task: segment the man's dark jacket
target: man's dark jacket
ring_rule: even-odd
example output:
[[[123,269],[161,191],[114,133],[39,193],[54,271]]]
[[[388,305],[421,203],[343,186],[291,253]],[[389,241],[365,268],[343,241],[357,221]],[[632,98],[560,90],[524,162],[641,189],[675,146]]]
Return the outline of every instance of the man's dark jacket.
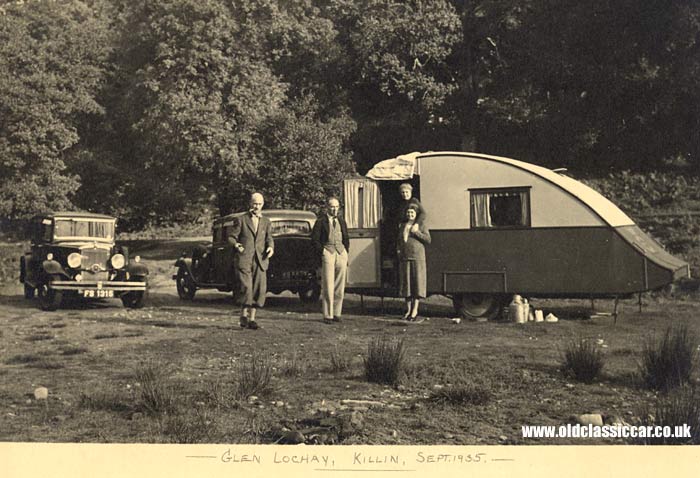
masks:
[[[324,246],[328,241],[329,231],[330,229],[329,218],[327,214],[322,214],[317,220],[312,231],[312,240],[314,247],[319,255],[323,255]],[[343,244],[346,250],[349,253],[350,242],[346,223],[343,217],[337,215],[337,219],[341,227],[342,239]]]

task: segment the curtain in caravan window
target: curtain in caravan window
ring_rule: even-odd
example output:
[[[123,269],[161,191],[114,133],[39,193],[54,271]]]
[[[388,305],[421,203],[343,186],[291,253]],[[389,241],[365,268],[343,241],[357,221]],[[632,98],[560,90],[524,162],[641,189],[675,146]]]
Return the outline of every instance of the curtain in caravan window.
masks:
[[[374,181],[360,180],[349,180],[344,183],[345,218],[348,228],[377,228],[381,219],[381,199],[379,187]]]
[[[361,183],[359,181],[349,180],[344,182],[344,199],[345,203],[344,208],[344,213],[346,222],[348,228],[359,228],[359,207],[360,199],[359,201],[360,187]]]
[[[526,225],[530,224],[528,203],[529,197],[529,191],[522,191],[519,193],[521,204],[521,215],[522,225]]]
[[[378,185],[374,182],[368,181],[364,183],[363,194],[363,215],[364,223],[361,227],[368,228],[375,228],[379,227],[379,222],[381,218],[381,200]]]
[[[491,220],[489,195],[484,193],[471,193],[472,213],[472,217],[474,222],[470,227],[491,227],[492,225]]]

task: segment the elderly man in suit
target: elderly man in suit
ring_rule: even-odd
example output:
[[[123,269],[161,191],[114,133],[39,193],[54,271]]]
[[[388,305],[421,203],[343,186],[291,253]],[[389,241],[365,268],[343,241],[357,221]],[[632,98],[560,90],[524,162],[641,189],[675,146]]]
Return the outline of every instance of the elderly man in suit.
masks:
[[[264,217],[261,212],[264,204],[264,199],[262,194],[256,192],[251,195],[250,202],[250,210],[235,221],[227,239],[230,244],[238,251],[237,273],[241,290],[242,306],[240,321],[240,327],[255,330],[259,328],[255,318],[257,309],[264,306],[267,286],[266,275],[270,257],[274,254],[274,242],[272,237],[270,220]]]
[[[318,253],[321,257],[322,269],[322,307],[324,323],[340,322],[341,318],[347,270],[349,246],[349,239],[346,222],[343,217],[339,216],[340,204],[338,198],[330,197],[327,203],[327,213],[320,216],[314,226],[312,233],[312,241]]]

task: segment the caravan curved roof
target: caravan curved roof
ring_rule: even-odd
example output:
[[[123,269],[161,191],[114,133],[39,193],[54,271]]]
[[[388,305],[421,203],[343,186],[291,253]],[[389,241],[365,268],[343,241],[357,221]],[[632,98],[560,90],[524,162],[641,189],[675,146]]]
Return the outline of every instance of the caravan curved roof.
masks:
[[[427,167],[427,164],[421,165],[423,159],[432,158],[442,156],[472,158],[480,159],[509,165],[538,177],[552,184],[577,199],[598,216],[606,223],[613,227],[625,226],[635,224],[632,220],[612,202],[590,187],[576,180],[541,166],[509,158],[476,153],[442,151],[440,152],[412,153],[380,162],[366,175],[371,178],[380,180],[385,179],[408,179],[415,174],[420,175],[423,168]],[[409,162],[414,162],[413,167],[407,166]]]
[[[536,175],[552,183],[583,202],[607,223],[613,227],[632,225],[635,223],[613,203],[602,195],[590,187],[576,180],[564,175],[555,172],[547,168],[533,164],[513,159],[502,157],[473,153],[447,153],[481,158],[484,159],[508,164]],[[421,155],[421,157],[430,156],[430,153]]]

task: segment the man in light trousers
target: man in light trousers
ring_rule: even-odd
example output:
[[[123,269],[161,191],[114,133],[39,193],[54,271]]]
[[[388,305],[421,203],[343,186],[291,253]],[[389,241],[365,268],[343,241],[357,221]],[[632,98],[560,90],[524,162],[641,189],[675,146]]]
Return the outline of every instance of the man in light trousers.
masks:
[[[313,228],[312,237],[315,248],[321,257],[322,269],[322,301],[323,319],[325,323],[341,322],[342,308],[347,272],[349,245],[349,239],[346,222],[343,217],[339,216],[340,204],[338,198],[330,197],[327,202],[327,213],[320,216]]]

